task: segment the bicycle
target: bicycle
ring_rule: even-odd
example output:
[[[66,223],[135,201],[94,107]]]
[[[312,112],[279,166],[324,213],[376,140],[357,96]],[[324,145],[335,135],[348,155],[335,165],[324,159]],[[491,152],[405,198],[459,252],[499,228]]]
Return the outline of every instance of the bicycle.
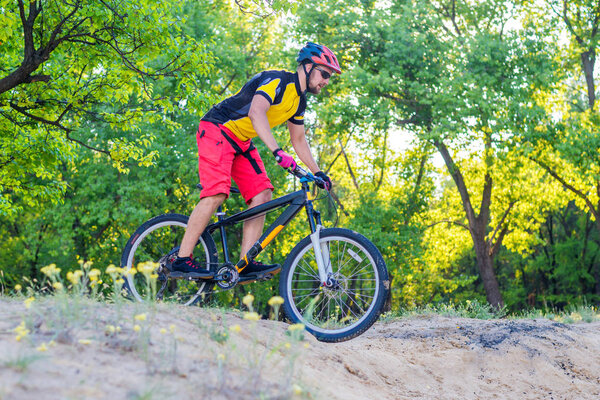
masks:
[[[129,239],[123,251],[121,265],[125,270],[132,269],[134,262],[153,262],[158,289],[155,295],[157,299],[180,302],[187,305],[193,305],[216,287],[228,291],[240,283],[247,283],[239,274],[240,270],[263,250],[302,209],[306,210],[311,232],[294,247],[286,258],[281,270],[279,289],[285,314],[292,322],[304,324],[306,330],[323,342],[338,342],[348,340],[363,333],[378,319],[389,291],[389,278],[384,260],[376,246],[365,237],[351,230],[340,228],[323,228],[320,212],[315,209],[309,196],[311,183],[320,179],[298,166],[291,173],[300,179],[301,189],[263,204],[227,217],[220,206],[217,212],[217,222],[208,225],[198,241],[195,254],[197,260],[216,274],[211,280],[192,279],[185,274],[169,271],[170,263],[176,256],[189,217],[178,214],[166,214],[155,217],[142,224]],[[234,265],[230,260],[225,227],[286,207],[241,260]],[[148,283],[146,274],[125,274],[125,288],[135,300],[143,301],[154,292]],[[218,230],[222,248],[223,262],[219,262],[219,253],[212,235]],[[271,279],[268,274],[262,280]]]

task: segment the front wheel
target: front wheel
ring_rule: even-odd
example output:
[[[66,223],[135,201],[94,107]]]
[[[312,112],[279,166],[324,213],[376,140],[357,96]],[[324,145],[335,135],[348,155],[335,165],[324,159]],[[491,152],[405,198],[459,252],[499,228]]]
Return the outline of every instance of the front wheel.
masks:
[[[383,307],[389,291],[389,279],[384,260],[375,245],[362,235],[347,229],[334,228],[320,230],[320,242],[325,264],[331,264],[332,278],[329,286],[323,286],[320,280],[312,242],[308,236],[295,246],[285,261],[280,280],[280,293],[284,300],[284,310],[289,319],[295,322],[304,324],[307,330],[319,340],[327,342],[339,342],[351,339],[363,333],[378,319]]]

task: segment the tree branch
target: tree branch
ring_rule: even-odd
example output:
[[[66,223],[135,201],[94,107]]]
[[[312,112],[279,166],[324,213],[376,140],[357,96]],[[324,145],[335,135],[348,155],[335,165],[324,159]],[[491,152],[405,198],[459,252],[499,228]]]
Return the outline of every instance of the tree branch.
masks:
[[[460,194],[465,212],[470,225],[474,226],[475,228],[477,219],[475,215],[464,179],[458,167],[454,162],[446,146],[442,141],[435,139],[434,143],[444,160],[447,168],[455,183]]]
[[[435,222],[426,226],[425,228],[428,229],[440,224],[444,223],[456,225],[461,227],[469,231],[471,231],[470,230],[469,226],[459,221],[447,220],[441,220],[436,222]]]
[[[598,222],[600,215],[600,206],[597,210],[591,201],[584,193],[577,189],[560,176],[549,166],[540,160],[536,159],[532,157],[528,157],[533,161],[539,165],[550,175],[554,178],[566,188],[582,199],[583,199],[586,204]],[[600,188],[598,188],[598,189],[600,193]],[[597,183],[600,185],[600,182]]]
[[[360,192],[360,187],[353,172],[353,171],[343,145],[340,138],[338,138],[339,144],[340,142],[341,151],[346,161],[347,166],[350,174],[351,176],[356,189]]]
[[[506,233],[507,225],[504,224],[505,221],[513,207],[516,203],[516,201],[510,202],[508,207],[503,214],[501,219],[494,230],[488,242],[488,244],[492,250],[490,252],[492,256],[496,254],[495,252],[495,248],[500,246],[503,238]],[[494,244],[494,239],[498,230],[503,226],[504,235],[502,231],[497,241]]]

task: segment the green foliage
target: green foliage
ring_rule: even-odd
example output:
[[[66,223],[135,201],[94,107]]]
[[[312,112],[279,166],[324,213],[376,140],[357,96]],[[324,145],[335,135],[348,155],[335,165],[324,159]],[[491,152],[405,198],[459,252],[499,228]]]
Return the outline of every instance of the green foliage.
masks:
[[[309,96],[306,120],[308,139],[318,164],[333,178],[339,226],[351,228],[371,239],[381,251],[392,276],[392,308],[396,310],[444,303],[461,315],[475,315],[485,307],[485,293],[467,209],[483,221],[477,236],[493,255],[492,263],[507,310],[515,311],[533,307],[558,310],[579,304],[595,304],[600,301],[600,231],[598,227],[598,112],[591,106],[582,55],[597,45],[593,26],[595,5],[588,1],[564,2],[467,1],[450,6],[440,2],[327,0],[318,3],[237,1],[184,2],[149,5],[79,1],[46,4],[32,26],[34,49],[43,49],[59,19],[74,11],[58,38],[73,34],[81,35],[60,41],[39,66],[17,85],[0,93],[0,261],[3,283],[10,289],[25,279],[41,281],[40,267],[53,263],[61,265],[63,275],[78,267],[77,256],[101,269],[118,262],[127,238],[140,224],[155,215],[170,212],[189,214],[198,200],[195,133],[199,119],[212,104],[237,91],[254,73],[267,68],[294,69],[297,47],[307,39],[325,44],[337,54],[343,70],[318,96]],[[0,1],[0,87],[22,66],[27,47],[17,2]],[[213,302],[240,307],[247,292],[255,295],[255,310],[266,316],[270,311],[266,301],[278,291],[278,278],[214,296]],[[282,263],[295,244],[309,233],[302,214],[260,255],[260,261]],[[261,140],[255,141],[279,197],[298,188],[297,182],[273,162]],[[316,202],[327,227],[336,223],[335,214],[324,199]],[[232,259],[236,260],[242,231],[228,230]],[[288,132],[283,126],[274,131],[278,143],[291,151]],[[224,208],[230,213],[246,208],[241,197],[231,197]],[[439,169],[442,150],[447,149],[445,167]],[[458,174],[465,182],[464,191],[456,185]],[[267,225],[277,216],[267,215]]]
[[[196,110],[206,104],[207,96],[197,89],[197,83],[210,71],[212,59],[201,38],[196,40],[183,32],[186,20],[180,16],[188,2],[175,1],[142,7],[135,3],[78,1],[72,2],[32,2],[27,10],[20,10],[22,2],[4,2],[0,25],[15,27],[1,32],[0,79],[0,188],[2,195],[0,214],[13,216],[26,208],[40,208],[48,201],[59,202],[66,188],[60,165],[71,163],[77,151],[75,145],[97,149],[110,156],[114,165],[123,172],[127,171],[126,160],[149,166],[157,154],[144,152],[153,137],[140,129],[142,123],[163,122],[163,115],[173,111],[182,100],[190,110]],[[106,124],[119,135],[100,141],[97,124]],[[164,79],[170,79],[176,91],[157,94]],[[134,138],[122,137],[130,132]]]

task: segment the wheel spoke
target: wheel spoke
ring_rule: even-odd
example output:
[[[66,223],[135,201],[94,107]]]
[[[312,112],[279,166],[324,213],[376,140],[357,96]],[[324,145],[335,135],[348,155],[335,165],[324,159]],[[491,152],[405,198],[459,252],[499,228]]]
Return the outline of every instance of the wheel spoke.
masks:
[[[331,265],[333,283],[328,287],[322,287],[315,262],[314,248],[309,238],[305,238],[300,245],[295,247],[290,254],[288,261],[288,267],[284,269],[281,282],[282,295],[286,302],[286,313],[291,320],[304,323],[309,331],[321,340],[332,341],[346,340],[361,333],[373,323],[381,311],[386,290],[382,288],[380,279],[386,276],[384,263],[374,245],[362,236],[346,229],[333,228],[321,230],[320,244],[328,253],[328,258],[323,261]]]
[[[128,253],[123,255],[125,268],[137,267],[134,260],[138,263],[151,261],[164,263],[167,255],[173,254],[183,237],[187,221],[186,217],[174,215],[172,220],[170,216],[159,216],[143,225],[134,234],[135,240],[128,245]],[[164,282],[156,282],[156,287],[152,287],[143,274],[139,272],[135,275],[127,277],[127,287],[134,298],[140,301],[146,300],[152,297],[156,288],[161,290],[159,297],[162,297],[162,301],[175,301],[190,305],[197,301],[202,293],[212,291],[212,285],[198,282],[179,279],[171,279]],[[209,248],[203,237],[201,237],[196,248],[197,261],[203,264],[209,264],[210,255],[213,250]],[[165,275],[161,273],[159,275],[164,277]],[[154,269],[153,273],[158,272]]]

